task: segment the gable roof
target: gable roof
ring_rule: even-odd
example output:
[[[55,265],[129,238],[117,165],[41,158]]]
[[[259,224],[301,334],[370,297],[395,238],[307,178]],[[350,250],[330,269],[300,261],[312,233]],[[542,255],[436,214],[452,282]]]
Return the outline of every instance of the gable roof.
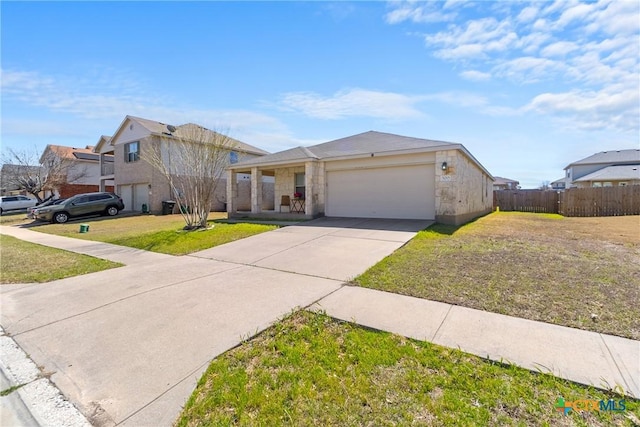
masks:
[[[565,170],[572,166],[578,165],[595,164],[605,164],[628,163],[640,163],[640,149],[624,149],[626,150],[603,151],[569,164],[565,169]]]
[[[110,144],[111,138],[110,136],[102,135],[99,139],[95,146],[93,150],[96,153],[100,153],[102,146],[106,144]]]
[[[494,176],[494,185],[502,185],[506,184],[511,183],[519,184],[519,181],[514,180],[502,177],[496,176]]]
[[[188,136],[189,129],[193,127],[197,127],[213,134],[217,134],[216,132],[193,123],[189,123],[177,126],[173,126],[165,123],[142,118],[133,116],[127,115],[110,140],[109,142],[112,146],[121,133],[126,127],[127,123],[131,121],[137,123],[145,129],[152,135],[160,136],[167,138],[183,137]],[[228,136],[236,150],[248,153],[261,155],[270,154],[266,151],[261,149]]]
[[[40,157],[40,162],[43,163],[49,152],[63,159],[72,160],[99,161],[99,155],[94,152],[94,146],[87,146],[84,148],[80,148],[56,145],[48,144]]]
[[[243,161],[230,166],[229,169],[240,169],[253,166],[272,166],[318,160],[334,160],[353,157],[362,157],[377,154],[404,154],[418,152],[426,152],[444,150],[460,150],[485,173],[493,180],[493,177],[462,144],[410,137],[375,131],[369,131],[363,133],[307,147],[298,147],[256,158]]]
[[[240,162],[233,166],[242,166],[275,164],[292,161],[317,160],[327,160],[352,156],[369,155],[373,153],[387,153],[403,151],[431,149],[438,147],[438,149],[455,149],[461,147],[460,144],[409,137],[374,131],[369,131],[363,133],[307,147],[298,147],[271,154],[261,157]]]
[[[616,166],[609,166],[575,180],[576,182],[585,181],[609,181],[632,180],[640,180],[640,165],[618,165]]]

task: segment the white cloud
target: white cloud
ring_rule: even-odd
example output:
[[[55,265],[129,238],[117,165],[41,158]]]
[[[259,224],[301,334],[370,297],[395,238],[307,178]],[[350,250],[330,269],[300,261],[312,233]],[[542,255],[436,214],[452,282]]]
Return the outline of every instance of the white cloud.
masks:
[[[208,110],[178,105],[172,100],[154,96],[150,96],[139,90],[137,82],[117,74],[111,79],[106,76],[92,76],[92,78],[59,78],[28,71],[2,70],[1,88],[3,97],[31,107],[37,107],[58,113],[70,113],[77,118],[81,118],[82,126],[80,130],[61,123],[41,122],[37,119],[27,122],[3,117],[3,134],[18,134],[39,137],[44,135],[77,137],[88,132],[87,128],[103,128],[105,123],[113,123],[112,132],[127,114],[177,124],[195,122],[209,128],[227,131],[234,137],[258,145],[255,140],[262,142],[265,149],[279,148],[279,141],[291,141],[291,136],[286,126],[271,116],[247,110],[228,110],[212,109]],[[94,144],[100,136],[96,133],[87,140],[87,144]],[[267,141],[275,135],[279,135],[275,140]]]
[[[354,88],[340,91],[329,97],[310,92],[298,92],[285,94],[280,103],[281,107],[287,110],[299,112],[310,117],[325,119],[341,119],[349,117],[371,117],[394,120],[420,117],[424,115],[414,106],[421,101],[420,97],[414,97],[396,93],[384,92]]]
[[[539,11],[537,7],[531,6],[527,6],[519,13],[516,19],[517,21],[522,22],[530,22],[534,20],[538,15]]]
[[[457,74],[463,79],[481,82],[491,79],[494,84],[502,80],[519,85],[513,91],[518,94],[524,93],[519,86],[526,85],[532,92],[522,108],[499,107],[488,105],[482,111],[487,112],[512,114],[516,111],[558,116],[562,122],[573,119],[575,127],[626,130],[640,128],[640,117],[637,113],[637,107],[640,102],[640,85],[637,76],[640,72],[640,3],[635,1],[601,0],[595,2],[574,0],[557,0],[553,2],[503,2],[495,3],[471,2],[464,8],[457,8],[456,19],[444,25],[425,26],[425,43],[433,56],[455,64]],[[440,2],[429,2],[431,13],[447,12]]]
[[[410,21],[416,23],[422,23],[445,22],[455,19],[456,13],[454,12],[442,12],[445,10],[451,6],[451,5],[442,8],[442,10],[438,10],[438,7],[430,2],[417,3],[413,2],[402,2],[399,7],[386,14],[385,18],[387,23],[392,24],[397,24],[406,21]]]
[[[526,106],[524,110],[532,110],[539,113],[557,115],[564,119],[565,124],[570,124],[576,128],[592,130],[599,129],[614,129],[638,132],[638,119],[640,112],[638,105],[638,94],[636,89],[624,89],[617,91],[602,90],[598,91],[581,91],[577,90],[561,93],[545,93],[538,95]]]
[[[425,100],[433,100],[452,105],[464,107],[483,107],[488,104],[488,100],[483,96],[471,93],[456,91],[451,91],[449,92],[443,92],[434,94],[426,95],[422,97]]]
[[[460,73],[459,74],[461,77],[467,80],[476,81],[487,81],[491,79],[491,74],[489,73],[479,71],[475,70],[468,70]]]
[[[545,57],[552,57],[565,56],[569,53],[578,49],[578,46],[573,42],[563,41],[552,43],[541,50],[540,54]]]

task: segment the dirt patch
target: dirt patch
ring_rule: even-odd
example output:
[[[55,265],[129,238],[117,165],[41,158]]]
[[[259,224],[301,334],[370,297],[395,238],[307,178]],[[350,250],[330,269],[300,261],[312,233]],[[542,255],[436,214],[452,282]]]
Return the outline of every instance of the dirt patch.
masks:
[[[556,215],[508,212],[490,214],[458,229],[437,225],[419,235],[405,246],[358,278],[355,283],[368,287],[525,318],[632,338],[640,340],[640,217],[566,218]]]

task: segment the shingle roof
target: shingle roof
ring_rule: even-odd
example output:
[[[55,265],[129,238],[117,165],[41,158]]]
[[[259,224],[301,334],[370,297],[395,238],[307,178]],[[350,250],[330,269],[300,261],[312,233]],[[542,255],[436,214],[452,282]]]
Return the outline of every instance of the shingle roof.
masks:
[[[510,183],[514,183],[519,184],[519,181],[514,180],[502,177],[496,176],[494,176],[494,185],[498,185]]]
[[[370,131],[308,147],[298,147],[238,163],[233,166],[243,166],[300,161],[311,159],[325,160],[340,157],[358,155],[366,155],[372,153],[379,153],[421,149],[446,146],[460,146],[454,143],[409,137],[374,131]]]
[[[189,135],[189,129],[195,127],[200,128],[215,135],[216,132],[203,127],[197,124],[191,123],[175,126],[175,131],[171,132],[168,127],[169,125],[164,123],[142,118],[131,116],[127,116],[127,118],[138,123],[148,130],[152,134],[169,136],[184,137]],[[233,145],[237,150],[251,153],[264,155],[269,153],[266,151],[238,140],[229,137]]]
[[[640,162],[640,149],[627,149],[625,150],[604,151],[592,155],[572,163],[564,169],[566,169],[572,165],[593,164],[607,164]]]
[[[603,181],[607,180],[609,181],[632,180],[640,180],[640,163],[635,165],[627,165],[609,166],[577,179],[576,181]]]
[[[99,161],[99,155],[94,152],[94,146],[87,146],[84,148],[80,148],[49,144],[45,149],[40,159],[41,162],[44,161],[44,157],[48,151],[50,151],[61,158],[72,160],[78,159],[83,160]]]

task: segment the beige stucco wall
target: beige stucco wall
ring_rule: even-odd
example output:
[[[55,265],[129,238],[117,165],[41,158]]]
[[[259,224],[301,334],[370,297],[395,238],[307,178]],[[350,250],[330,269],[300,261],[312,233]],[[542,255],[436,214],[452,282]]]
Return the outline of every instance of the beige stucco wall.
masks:
[[[460,150],[444,150],[436,152],[436,221],[458,225],[491,211],[493,202],[493,181],[470,159]],[[442,170],[441,166],[443,162],[447,162],[447,170]]]

